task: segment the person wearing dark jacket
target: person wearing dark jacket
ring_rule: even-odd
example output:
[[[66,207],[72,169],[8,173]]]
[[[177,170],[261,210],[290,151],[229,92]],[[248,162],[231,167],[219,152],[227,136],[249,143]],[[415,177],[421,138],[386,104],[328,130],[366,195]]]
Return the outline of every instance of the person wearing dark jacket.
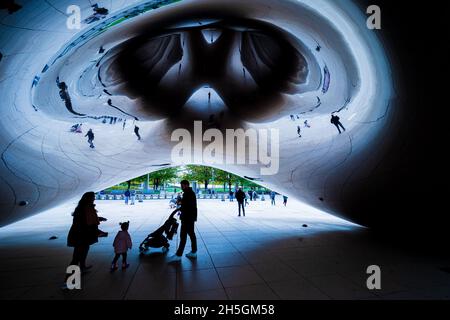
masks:
[[[87,192],[82,197],[73,213],[73,222],[68,235],[67,241],[67,245],[74,248],[72,261],[71,261],[70,265],[79,265],[81,270],[85,270],[91,268],[85,264],[90,245],[98,242],[98,220],[97,211],[94,204],[95,196],[95,192]]]
[[[181,182],[181,187],[183,191],[183,196],[181,200],[181,206],[174,212],[180,211],[181,228],[180,235],[180,241],[178,249],[175,255],[171,258],[169,262],[176,262],[180,261],[184,251],[187,239],[187,235],[189,235],[191,242],[192,249],[190,253],[186,254],[187,258],[193,259],[197,258],[197,242],[195,232],[195,223],[197,220],[197,201],[196,194],[189,185],[189,183],[186,179]]]
[[[242,208],[243,215],[245,218],[245,209],[244,202],[246,198],[246,196],[242,189],[243,188],[238,188],[240,189],[236,192],[235,197],[238,203],[239,215],[238,215],[240,218],[241,214],[241,206]]]
[[[345,128],[340,121],[340,118],[338,116],[332,115],[330,122],[336,126],[340,135],[342,132],[340,128],[342,128],[344,132],[345,131],[347,130]]]

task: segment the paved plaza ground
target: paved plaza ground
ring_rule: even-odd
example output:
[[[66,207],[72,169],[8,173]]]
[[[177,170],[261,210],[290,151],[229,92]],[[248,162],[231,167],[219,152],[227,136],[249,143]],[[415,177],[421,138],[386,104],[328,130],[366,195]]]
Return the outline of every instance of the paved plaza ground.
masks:
[[[156,253],[141,257],[138,248],[141,241],[164,222],[170,212],[167,200],[151,200],[128,207],[121,201],[96,201],[100,215],[109,219],[100,227],[111,234],[91,247],[87,263],[95,266],[82,278],[82,291],[64,291],[60,289],[66,268],[71,259],[72,249],[66,246],[66,236],[71,224],[71,213],[76,203],[68,204],[0,229],[0,299],[255,299],[416,299],[450,298],[450,274],[441,270],[450,265],[449,259],[410,255],[385,245],[379,245],[372,241],[368,230],[301,204],[290,199],[287,207],[282,206],[281,199],[277,199],[277,206],[271,206],[270,201],[250,202],[246,217],[237,217],[237,203],[217,200],[198,200],[199,216],[196,228],[199,250],[196,262],[185,258],[177,265],[167,264],[168,257],[174,253],[178,242],[178,235],[172,241],[168,255]],[[130,231],[134,246],[129,255],[130,269],[109,273],[113,253],[112,241],[119,228],[118,222],[130,220]],[[379,265],[382,270],[382,290],[368,291],[366,284],[368,265]],[[185,252],[189,252],[190,244],[189,240]],[[48,240],[52,236],[57,236],[57,240]]]

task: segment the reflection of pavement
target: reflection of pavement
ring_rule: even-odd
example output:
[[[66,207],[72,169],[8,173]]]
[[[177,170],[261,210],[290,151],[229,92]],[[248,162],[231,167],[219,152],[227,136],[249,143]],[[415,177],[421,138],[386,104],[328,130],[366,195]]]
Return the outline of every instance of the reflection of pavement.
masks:
[[[262,299],[344,299],[411,298],[418,297],[449,298],[450,278],[434,265],[442,265],[443,261],[429,261],[406,256],[391,249],[373,245],[368,239],[365,230],[338,219],[316,211],[289,199],[287,208],[283,207],[279,196],[276,207],[270,206],[270,201],[249,202],[246,218],[237,218],[237,203],[208,200],[199,201],[199,221],[196,226],[199,245],[198,260],[194,263],[184,257],[179,267],[166,264],[166,256],[158,255],[138,258],[138,245],[147,235],[162,224],[170,212],[167,201],[149,201],[131,206],[124,205],[122,201],[98,201],[97,205],[100,215],[110,219],[101,228],[111,234],[92,247],[87,261],[95,266],[83,279],[81,292],[63,292],[59,289],[65,268],[71,257],[71,249],[65,246],[66,236],[71,220],[70,214],[75,204],[66,205],[20,222],[0,230],[0,299],[28,299],[32,298],[53,299]],[[109,264],[113,257],[112,241],[119,228],[118,222],[130,219],[130,232],[134,242],[132,252],[128,255],[132,267],[124,272],[109,273]],[[365,287],[367,266],[377,263],[382,267],[382,292],[369,292]],[[169,255],[173,254],[178,240],[177,235],[171,243]],[[57,240],[47,240],[52,235],[58,236]],[[191,247],[188,239],[187,253]]]

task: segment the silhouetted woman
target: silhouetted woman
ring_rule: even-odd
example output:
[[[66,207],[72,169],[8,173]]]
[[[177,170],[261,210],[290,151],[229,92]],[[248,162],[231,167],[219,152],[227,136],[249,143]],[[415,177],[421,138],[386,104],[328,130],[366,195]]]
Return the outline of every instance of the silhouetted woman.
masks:
[[[79,265],[82,271],[91,268],[91,266],[86,266],[86,260],[90,245],[98,242],[98,226],[99,222],[94,202],[95,200],[95,192],[87,192],[82,197],[73,213],[73,223],[69,232],[68,237],[67,245],[74,248],[73,257],[70,265]]]

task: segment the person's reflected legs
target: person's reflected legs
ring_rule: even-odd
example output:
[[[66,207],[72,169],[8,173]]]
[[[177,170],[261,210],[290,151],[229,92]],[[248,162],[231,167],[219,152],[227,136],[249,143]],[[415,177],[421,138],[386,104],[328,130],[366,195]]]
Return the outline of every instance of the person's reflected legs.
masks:
[[[340,135],[342,133],[338,124],[336,122],[335,124],[335,125],[338,130]]]

